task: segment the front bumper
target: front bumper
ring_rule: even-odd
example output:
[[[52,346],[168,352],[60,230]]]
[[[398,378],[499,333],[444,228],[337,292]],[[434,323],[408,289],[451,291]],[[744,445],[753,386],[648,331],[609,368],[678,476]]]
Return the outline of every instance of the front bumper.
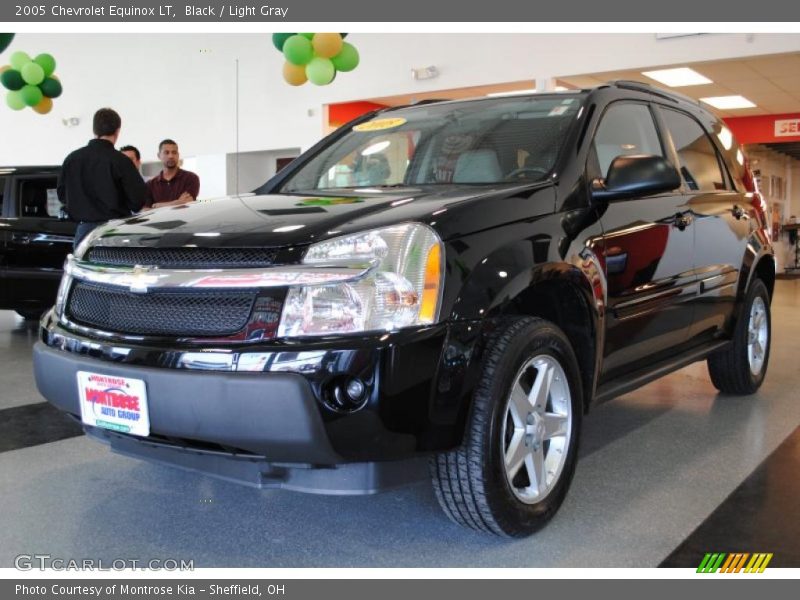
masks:
[[[103,340],[67,329],[49,313],[42,320],[41,339],[34,348],[35,379],[42,395],[60,409],[80,419],[76,372],[85,371],[144,380],[150,409],[150,437],[144,438],[88,427],[87,432],[110,443],[115,450],[260,486],[276,485],[298,489],[318,488],[329,493],[362,493],[391,485],[417,469],[400,468],[394,461],[423,460],[432,452],[451,449],[460,443],[469,387],[466,375],[478,328],[468,323],[354,338],[343,337],[291,343],[287,341],[214,348],[204,344],[166,347],[128,340]],[[348,414],[330,407],[325,390],[335,383],[356,376],[367,386],[365,405]]]

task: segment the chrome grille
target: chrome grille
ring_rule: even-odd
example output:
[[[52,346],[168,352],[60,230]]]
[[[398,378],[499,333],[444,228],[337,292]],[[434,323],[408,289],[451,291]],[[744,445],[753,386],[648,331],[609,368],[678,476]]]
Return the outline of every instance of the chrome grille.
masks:
[[[124,266],[145,265],[163,268],[209,269],[218,268],[253,268],[270,266],[275,263],[277,248],[213,248],[191,247],[165,248],[135,247],[119,247],[97,246],[91,248],[84,259],[89,262],[107,265]]]
[[[222,336],[237,333],[245,327],[249,319],[257,294],[255,290],[199,290],[165,289],[139,294],[120,287],[74,280],[68,299],[66,311],[69,319],[79,324],[105,331],[139,335],[166,336]]]

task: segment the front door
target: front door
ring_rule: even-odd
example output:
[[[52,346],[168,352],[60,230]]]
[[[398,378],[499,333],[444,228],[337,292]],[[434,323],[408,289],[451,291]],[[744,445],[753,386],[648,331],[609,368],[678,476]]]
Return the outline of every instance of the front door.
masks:
[[[604,352],[604,366],[601,381],[616,377],[665,355],[688,339],[688,332],[693,320],[692,301],[696,293],[696,279],[694,271],[694,222],[685,197],[678,191],[622,200],[611,200],[600,206],[607,285],[606,340]],[[611,163],[617,156],[643,154],[669,156],[657,130],[651,108],[645,103],[619,102],[611,105],[603,115],[594,137],[593,154],[587,166],[590,177],[598,172],[604,178]]]

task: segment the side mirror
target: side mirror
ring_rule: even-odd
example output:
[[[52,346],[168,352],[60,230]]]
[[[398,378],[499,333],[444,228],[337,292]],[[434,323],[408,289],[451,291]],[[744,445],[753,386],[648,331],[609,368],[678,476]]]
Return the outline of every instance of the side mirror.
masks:
[[[595,180],[592,184],[592,196],[597,199],[608,200],[640,197],[658,193],[673,191],[681,186],[681,177],[676,168],[663,157],[652,155],[623,155],[615,158],[610,165],[607,176],[605,180]]]

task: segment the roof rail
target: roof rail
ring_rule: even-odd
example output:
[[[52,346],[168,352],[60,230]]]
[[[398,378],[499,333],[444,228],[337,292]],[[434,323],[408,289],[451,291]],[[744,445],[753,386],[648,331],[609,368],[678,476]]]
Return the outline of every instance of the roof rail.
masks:
[[[609,84],[625,89],[629,89],[646,92],[656,96],[670,100],[674,102],[683,101],[688,102],[695,105],[699,105],[699,101],[686,95],[666,90],[662,88],[643,82],[631,80],[614,80]]]

